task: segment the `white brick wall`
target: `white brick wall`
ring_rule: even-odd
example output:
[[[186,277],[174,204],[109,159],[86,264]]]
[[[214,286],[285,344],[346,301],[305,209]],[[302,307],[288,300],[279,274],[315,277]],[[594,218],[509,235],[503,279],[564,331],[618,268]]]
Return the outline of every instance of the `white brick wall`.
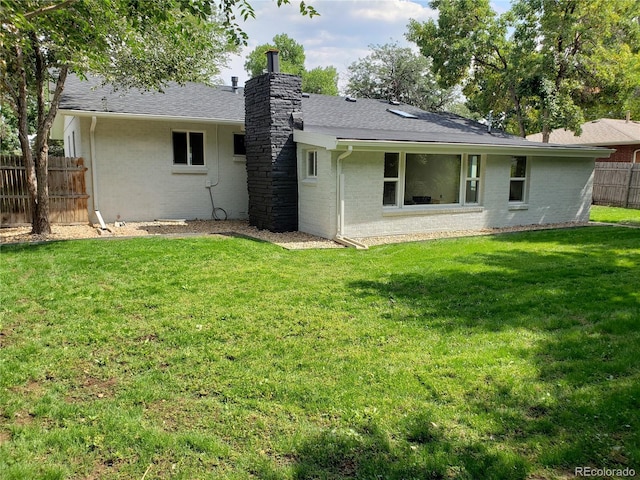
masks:
[[[206,184],[211,181],[216,205],[225,209],[231,219],[247,218],[248,201],[245,162],[233,157],[233,133],[240,133],[240,127],[139,120],[119,120],[99,118],[95,130],[98,177],[99,207],[105,221],[111,222],[119,218],[126,221],[151,220],[162,218],[211,218],[211,205]],[[590,203],[593,160],[543,157],[529,157],[528,195],[526,205],[514,206],[508,203],[510,155],[490,155],[484,163],[481,182],[482,201],[480,207],[461,208],[431,205],[413,212],[403,209],[389,211],[382,208],[384,152],[355,151],[343,161],[342,171],[345,179],[345,236],[354,237],[437,231],[448,231],[546,223],[556,223],[588,220]],[[335,237],[337,220],[336,189],[336,159],[340,153],[318,149],[318,178],[314,181],[306,180],[306,158],[302,153],[311,146],[298,145],[299,230],[328,238]],[[199,174],[176,173],[172,160],[171,129],[205,131],[206,168]],[[65,149],[69,155],[71,132],[75,132],[77,155],[86,158],[88,194],[92,196],[92,161],[90,153],[90,118],[68,118],[65,124]]]
[[[83,155],[82,148],[82,140],[80,128],[80,120],[76,117],[65,117],[64,122],[63,140],[64,144],[65,155],[69,157],[79,157],[88,155],[88,152]]]
[[[336,233],[336,184],[335,159],[330,151],[299,143],[297,147],[298,163],[298,195],[299,231],[332,239]],[[317,179],[306,179],[306,154],[307,150],[317,150]]]
[[[510,168],[510,156],[489,156],[485,162],[482,178],[482,200],[480,206],[459,207],[430,205],[416,211],[406,209],[386,210],[382,209],[383,174],[384,153],[356,152],[345,160],[343,168],[346,178],[346,193],[345,236],[358,238],[370,236],[439,231],[451,231],[522,225],[584,221],[588,220],[591,192],[592,160],[536,157],[529,159],[528,190],[527,202],[523,205],[510,205],[508,201]]]
[[[211,182],[216,206],[226,210],[230,218],[236,219],[247,218],[246,163],[233,158],[233,132],[240,133],[240,127],[156,121],[130,120],[119,120],[98,118],[95,131],[98,183],[99,207],[105,222],[111,222],[118,219],[126,221],[141,221],[167,218],[206,219],[211,218],[211,203],[206,182]],[[173,166],[172,129],[200,131],[205,131],[205,166],[197,173],[178,173],[189,169]],[[81,153],[90,169],[92,168],[89,141],[90,118],[82,118]],[[88,193],[92,196],[91,185],[91,169],[87,174]]]

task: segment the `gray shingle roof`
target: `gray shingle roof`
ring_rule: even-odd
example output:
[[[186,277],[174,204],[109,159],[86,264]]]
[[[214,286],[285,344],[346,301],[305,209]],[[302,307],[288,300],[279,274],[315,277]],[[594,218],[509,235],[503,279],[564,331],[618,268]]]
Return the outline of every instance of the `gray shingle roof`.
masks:
[[[189,83],[183,86],[173,83],[166,86],[163,93],[157,92],[145,92],[135,89],[114,91],[113,86],[101,86],[101,80],[93,77],[84,82],[75,76],[68,76],[59,109],[89,112],[105,112],[121,114],[179,117],[194,119],[219,120],[231,122],[244,122],[244,98],[242,89],[235,94],[230,86],[212,87],[203,84]]]
[[[381,140],[401,142],[457,143],[514,146],[543,146],[537,143],[496,130],[489,133],[484,125],[452,114],[427,112],[405,104],[393,105],[386,101],[369,99],[358,99],[354,102],[341,97],[311,94],[303,96],[303,113],[304,131],[332,136],[338,139],[363,140]],[[69,76],[60,105],[62,111],[79,111],[193,119],[240,123],[244,121],[244,92],[241,87],[236,93],[230,86],[211,87],[202,84],[188,83],[182,86],[174,83],[168,85],[163,92],[142,92],[136,89],[115,91],[111,86],[102,86],[99,79],[93,77],[84,82],[74,76]],[[418,118],[404,118],[389,111],[390,109],[401,110],[411,114]],[[544,148],[553,148],[553,145],[545,144]]]
[[[476,144],[533,145],[522,138],[512,136],[495,129],[490,134],[486,125],[453,114],[428,112],[406,104],[391,104],[387,101],[370,99],[359,99],[355,102],[346,101],[344,97],[333,97],[313,94],[303,100],[303,108],[304,130],[314,133],[332,135],[339,139],[404,141],[411,142],[468,143]],[[388,110],[400,110],[418,118],[404,118]]]

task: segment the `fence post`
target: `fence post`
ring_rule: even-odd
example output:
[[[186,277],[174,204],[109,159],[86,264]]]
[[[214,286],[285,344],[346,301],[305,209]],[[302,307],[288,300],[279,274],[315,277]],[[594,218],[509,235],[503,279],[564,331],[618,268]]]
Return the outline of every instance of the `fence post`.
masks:
[[[630,195],[633,176],[633,171],[634,163],[630,163],[628,169],[628,179],[626,188],[625,197],[624,207],[628,209],[629,201],[629,195]]]

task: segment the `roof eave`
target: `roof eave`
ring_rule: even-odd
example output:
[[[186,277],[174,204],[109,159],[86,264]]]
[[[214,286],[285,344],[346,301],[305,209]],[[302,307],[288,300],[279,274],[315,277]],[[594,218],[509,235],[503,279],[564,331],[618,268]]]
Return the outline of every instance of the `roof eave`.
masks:
[[[607,158],[616,151],[614,149],[583,147],[569,147],[553,145],[499,145],[463,143],[418,142],[342,139],[337,139],[336,149],[341,150],[350,146],[358,150],[380,150],[383,146],[387,149],[396,149],[406,151],[424,151],[427,147],[430,152],[436,152],[448,153],[452,152],[463,153],[484,153],[489,154],[533,156],[548,156],[572,158]]]
[[[429,152],[440,153],[479,153],[507,155],[532,155],[574,158],[607,158],[616,150],[598,147],[570,146],[542,144],[536,145],[505,145],[466,143],[422,142],[412,141],[366,140],[338,138],[331,135],[295,130],[294,135],[294,141],[325,148],[329,150],[345,150],[349,147],[362,151],[399,150],[410,152],[424,152],[427,148]]]
[[[336,150],[339,142],[335,136],[317,133],[314,133],[302,130],[294,130],[293,136],[294,142],[301,143],[321,147],[330,150]]]
[[[225,119],[215,118],[192,117],[164,115],[140,114],[113,112],[107,112],[80,110],[59,109],[57,115],[75,116],[82,117],[91,117],[117,119],[143,120],[162,121],[170,121],[188,123],[202,123],[211,124],[236,125],[244,125],[244,120]]]

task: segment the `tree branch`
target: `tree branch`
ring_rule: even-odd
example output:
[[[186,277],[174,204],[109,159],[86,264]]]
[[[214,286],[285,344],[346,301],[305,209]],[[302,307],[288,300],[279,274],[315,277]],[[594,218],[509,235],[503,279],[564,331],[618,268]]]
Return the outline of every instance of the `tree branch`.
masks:
[[[0,79],[0,84],[5,91],[6,91],[8,95],[3,96],[4,100],[8,102],[14,111],[17,113],[18,109],[17,104],[18,94],[18,90],[10,83],[4,74],[2,79]]]
[[[508,65],[507,61],[501,53],[498,47],[494,45],[492,45],[493,48],[498,57],[501,61],[505,70],[507,69]]]
[[[62,3],[45,6],[37,9],[31,12],[26,13],[24,16],[26,19],[30,19],[36,16],[67,7],[69,5],[76,2],[78,0],[64,0]]]
[[[45,119],[44,125],[47,129],[47,137],[53,122],[58,111],[60,101],[62,93],[64,89],[65,84],[68,73],[69,67],[68,65],[63,65],[60,70],[56,84],[55,90],[50,104],[49,111]]]
[[[29,36],[35,58],[35,74],[36,88],[37,110],[37,129],[39,132],[45,115],[46,102],[45,97],[45,88],[47,88],[46,75],[47,74],[44,57],[41,47],[35,32],[30,32]]]
[[[490,62],[485,61],[479,58],[474,56],[474,61],[478,63],[483,66],[487,67],[499,72],[503,70],[498,66]]]

